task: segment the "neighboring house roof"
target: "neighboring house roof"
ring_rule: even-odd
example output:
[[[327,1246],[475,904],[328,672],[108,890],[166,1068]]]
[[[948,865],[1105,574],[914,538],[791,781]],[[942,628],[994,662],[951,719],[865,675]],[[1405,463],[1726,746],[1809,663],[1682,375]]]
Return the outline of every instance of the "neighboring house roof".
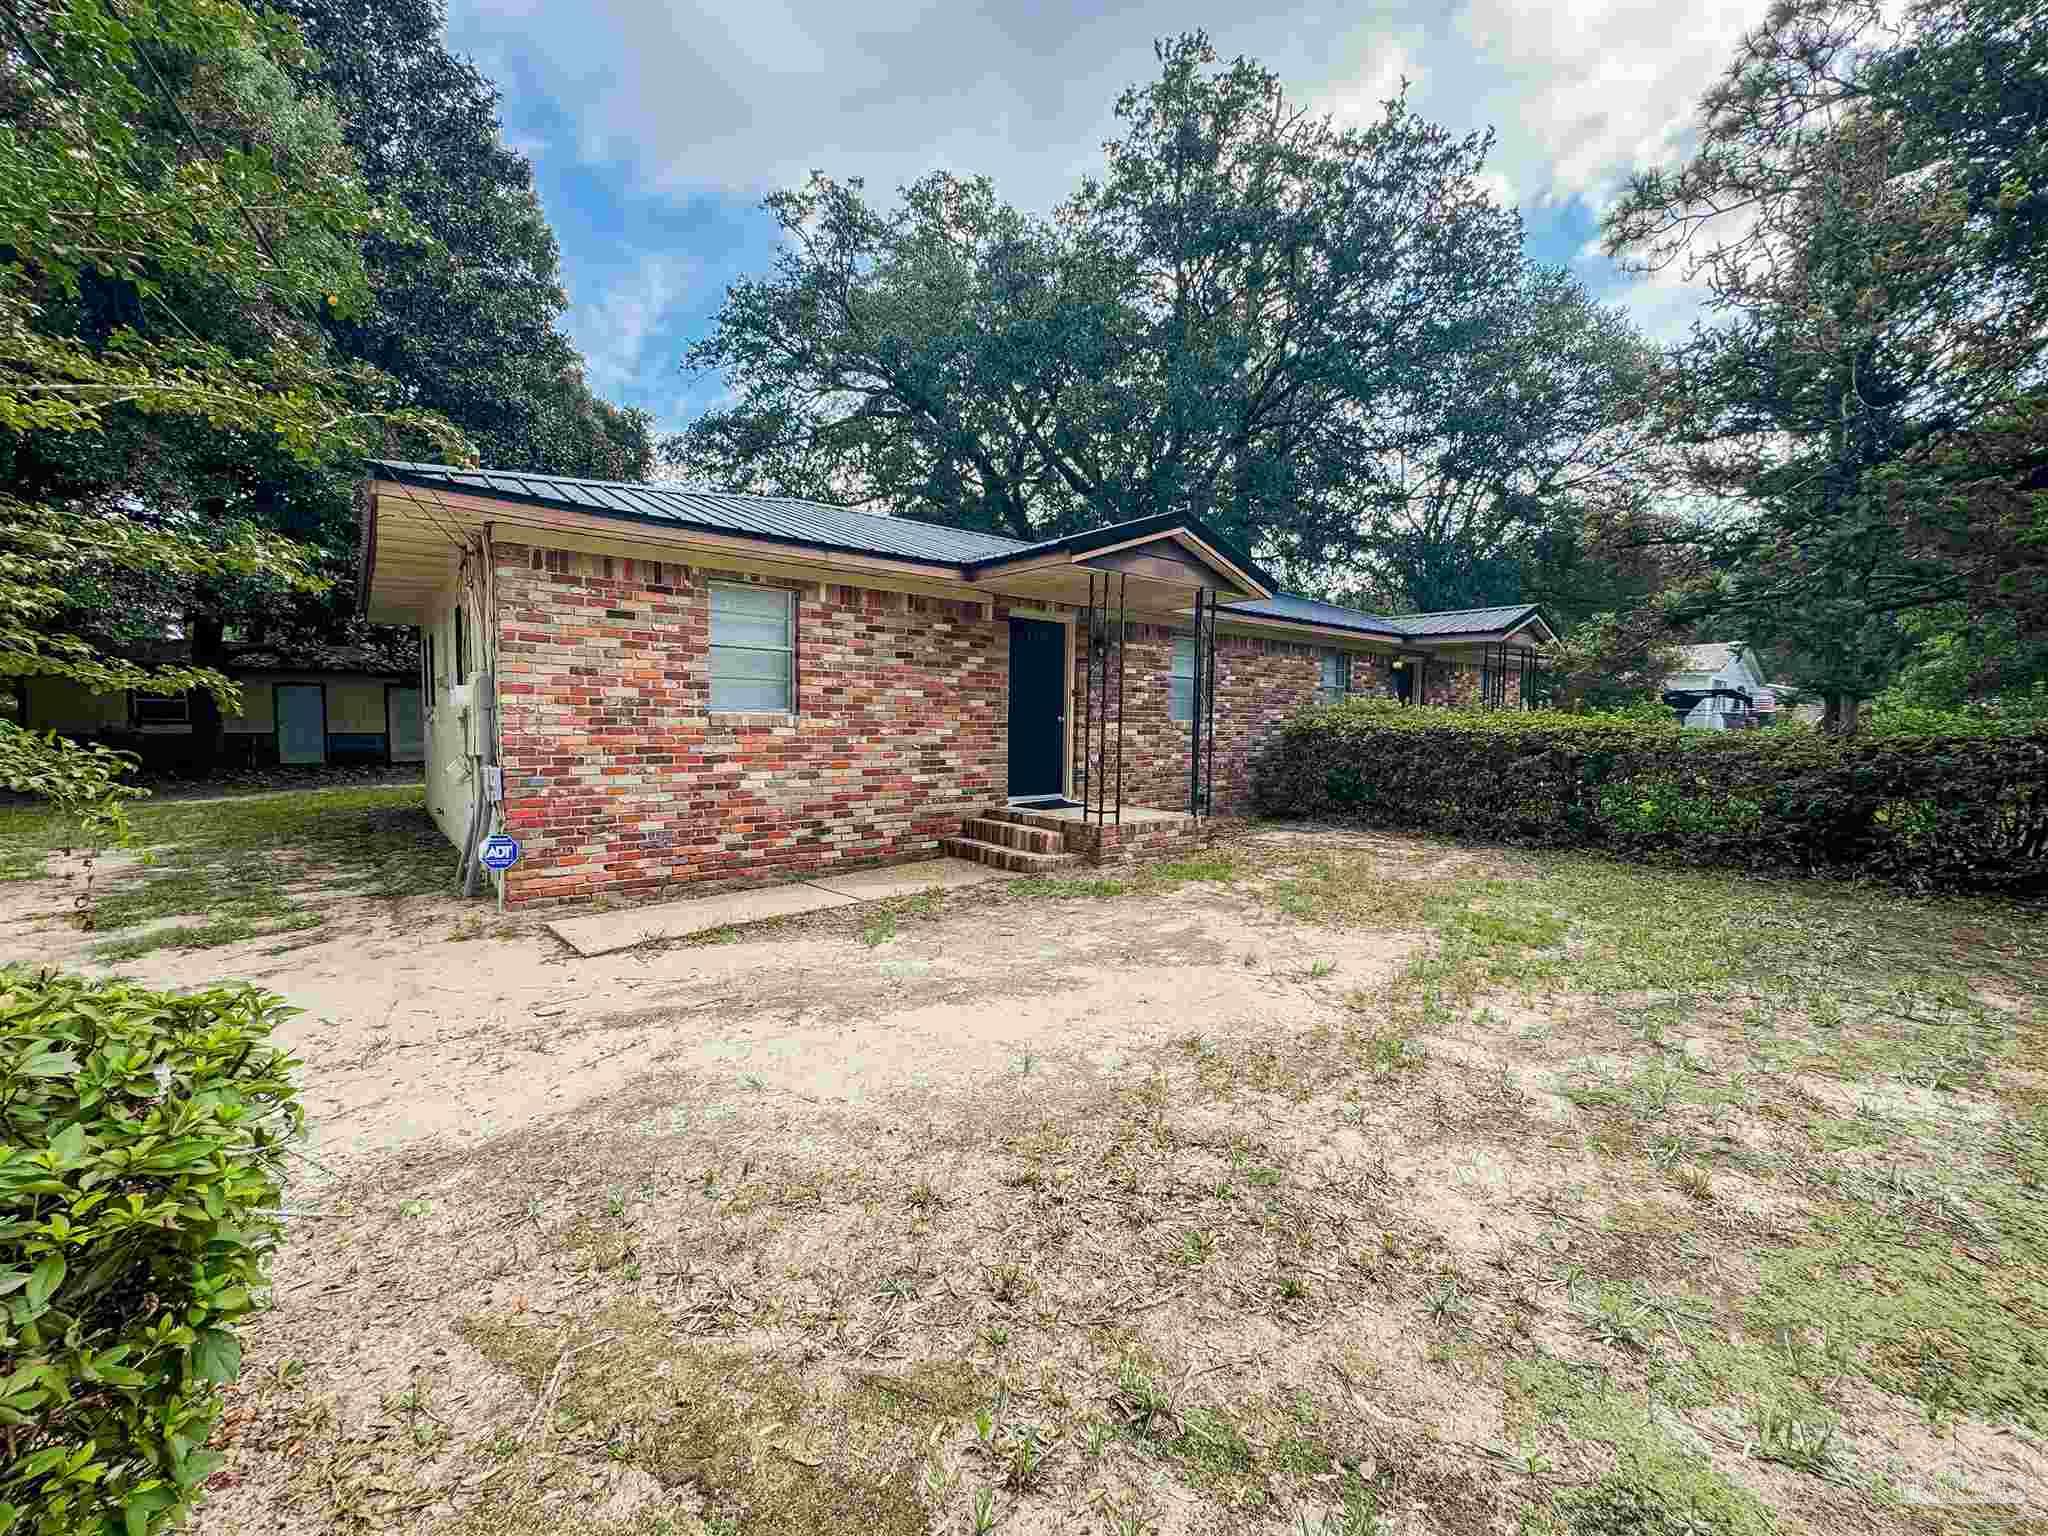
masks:
[[[1714,674],[1744,653],[1747,648],[1738,643],[1713,642],[1692,645],[1681,648],[1682,663],[1677,671],[1684,674]]]
[[[382,676],[410,676],[415,666],[397,660],[379,651],[365,647],[312,645],[296,647],[257,646],[235,649],[228,658],[224,668],[229,672],[361,673]]]
[[[1682,663],[1665,681],[1665,688],[1698,691],[1694,678],[1711,684],[1718,680],[1736,683],[1752,691],[1766,685],[1754,652],[1741,642],[1706,642],[1678,648]]]
[[[405,484],[563,508],[603,516],[709,530],[826,550],[942,565],[960,570],[969,578],[1055,551],[1085,552],[1177,527],[1188,528],[1270,590],[1275,584],[1244,555],[1192,517],[1162,515],[1037,542],[792,498],[695,491],[659,485],[373,459],[368,465],[376,475]],[[1389,638],[1449,639],[1469,635],[1503,635],[1534,621],[1549,635],[1536,604],[1514,605],[1399,616],[1379,615],[1278,591],[1270,598],[1224,604],[1219,611]]]

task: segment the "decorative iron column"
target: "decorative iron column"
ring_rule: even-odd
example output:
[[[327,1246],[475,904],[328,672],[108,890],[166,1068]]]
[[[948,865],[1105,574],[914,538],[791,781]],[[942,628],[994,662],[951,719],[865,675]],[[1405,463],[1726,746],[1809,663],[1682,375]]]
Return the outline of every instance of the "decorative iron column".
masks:
[[[1127,575],[1105,573],[1099,579],[1091,573],[1084,627],[1084,720],[1081,741],[1081,797],[1085,820],[1120,826],[1122,792],[1124,649],[1128,628]]]
[[[1216,636],[1217,604],[1214,594],[1206,589],[1197,589],[1194,613],[1194,664],[1193,693],[1190,712],[1189,813],[1199,819],[1213,814],[1216,695]]]

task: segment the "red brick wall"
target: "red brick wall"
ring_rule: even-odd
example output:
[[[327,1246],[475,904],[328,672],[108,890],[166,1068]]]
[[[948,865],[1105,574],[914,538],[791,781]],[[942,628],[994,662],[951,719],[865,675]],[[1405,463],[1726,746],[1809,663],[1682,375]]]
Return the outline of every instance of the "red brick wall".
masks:
[[[496,546],[497,654],[507,827],[524,845],[507,883],[507,901],[525,905],[607,896],[641,900],[684,885],[701,891],[928,854],[970,814],[1006,798],[1008,623],[1003,604],[986,620],[977,605],[836,586],[801,589],[798,611],[796,715],[713,715],[708,711],[709,581],[740,579],[677,565],[503,545]],[[1249,809],[1250,760],[1273,726],[1315,698],[1322,647],[1292,640],[1219,634],[1215,810],[1234,815]],[[1172,629],[1134,624],[1124,660],[1123,802],[1169,810],[1186,809],[1190,727],[1168,717]],[[1389,657],[1353,654],[1352,693],[1391,697]],[[1476,696],[1477,673],[1431,664],[1431,702]],[[1076,668],[1073,722],[1080,731],[1082,672]]]
[[[1320,683],[1322,646],[1288,640],[1219,633],[1217,640],[1218,681],[1215,715],[1215,812],[1238,815],[1250,809],[1250,764],[1258,748],[1280,721],[1313,702]],[[1187,809],[1191,726],[1169,718],[1169,678],[1174,630],[1162,625],[1131,625],[1126,651],[1123,688],[1123,796],[1125,803],[1172,810]],[[1350,685],[1353,695],[1391,698],[1389,656],[1353,653]],[[1113,714],[1106,759],[1113,774],[1116,763],[1116,728]],[[1085,673],[1077,662],[1075,689],[1085,686]],[[1092,747],[1086,754],[1092,766],[1098,753]],[[1081,789],[1077,754],[1076,793]],[[1081,720],[1078,690],[1075,719]]]
[[[805,590],[798,607],[798,713],[793,717],[708,713],[709,574],[682,566],[498,545],[495,554],[501,735],[508,829],[524,843],[506,898],[523,905],[606,895],[643,899],[677,885],[737,885],[841,866],[932,854],[968,811],[1002,799],[1006,789],[1007,622],[982,620],[976,606],[837,586]]]
[[[1456,662],[1432,658],[1428,664],[1426,702],[1430,704],[1471,708],[1482,708],[1482,682],[1480,664],[1460,661]],[[1520,669],[1518,663],[1511,663],[1507,669],[1505,707],[1520,707]]]

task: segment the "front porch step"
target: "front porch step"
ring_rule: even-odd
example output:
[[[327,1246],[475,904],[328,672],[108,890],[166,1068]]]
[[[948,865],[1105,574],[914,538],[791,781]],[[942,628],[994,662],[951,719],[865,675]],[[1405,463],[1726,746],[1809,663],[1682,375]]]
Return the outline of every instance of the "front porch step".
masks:
[[[968,838],[1026,852],[1057,855],[1065,850],[1063,830],[1051,830],[993,816],[981,816],[967,819],[963,824],[963,834]]]
[[[1062,815],[1003,806],[990,808],[982,814],[981,819],[1051,832],[1063,838],[1068,829],[1082,825],[1081,820],[1073,815]]]
[[[941,837],[940,846],[946,854],[1012,872],[1029,874],[1046,872],[1070,866],[1078,862],[1078,856],[1066,852],[1054,853],[1034,852],[985,841],[972,837]]]

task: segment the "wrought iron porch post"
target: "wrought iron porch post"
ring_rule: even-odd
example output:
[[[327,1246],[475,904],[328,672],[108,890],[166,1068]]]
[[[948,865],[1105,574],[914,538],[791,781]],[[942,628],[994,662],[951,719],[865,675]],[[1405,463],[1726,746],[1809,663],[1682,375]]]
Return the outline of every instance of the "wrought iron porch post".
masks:
[[[1194,608],[1194,642],[1193,646],[1190,711],[1190,748],[1188,810],[1191,815],[1199,815],[1199,777],[1201,730],[1201,656],[1199,643],[1204,595],[1198,588]]]
[[[1207,719],[1206,728],[1207,758],[1202,815],[1208,817],[1213,815],[1216,732],[1217,676],[1217,606],[1215,593],[1211,592],[1207,609],[1206,660],[1204,676],[1207,687],[1206,700]]]
[[[1091,573],[1089,577],[1089,592],[1087,605],[1083,613],[1081,644],[1081,657],[1083,664],[1084,722],[1079,738],[1080,774],[1080,795],[1085,822],[1092,784],[1089,753],[1092,746],[1092,711],[1094,698],[1093,639],[1095,620],[1095,576]]]
[[[1124,651],[1128,632],[1127,573],[1119,573],[1116,643],[1117,667],[1116,730],[1115,825],[1121,826],[1123,759],[1124,686]]]

